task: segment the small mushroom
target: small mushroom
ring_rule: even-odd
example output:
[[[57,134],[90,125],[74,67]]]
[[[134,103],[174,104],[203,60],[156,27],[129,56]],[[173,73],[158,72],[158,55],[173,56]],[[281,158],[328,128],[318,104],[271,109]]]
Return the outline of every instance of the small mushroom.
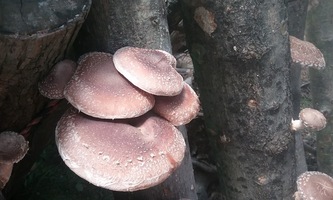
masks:
[[[302,109],[299,114],[299,120],[292,120],[292,130],[297,131],[306,128],[315,131],[319,131],[325,128],[326,126],[326,119],[324,115],[320,112],[317,110],[310,108],[304,108],[306,109]]]
[[[184,83],[184,87],[181,93],[175,96],[155,96],[155,106],[153,107],[153,111],[164,118],[171,122],[173,125],[178,126],[189,123],[192,119],[196,117],[200,109],[200,106],[198,97],[192,88],[186,83]]]
[[[162,96],[172,96],[176,95],[180,93],[183,87],[183,79],[179,73],[175,69],[176,63],[176,59],[170,54],[166,52],[161,50],[147,49],[132,47],[123,47],[115,52],[113,59],[116,69],[126,78],[132,83],[136,86],[145,91],[152,94]]]
[[[66,85],[74,73],[76,69],[77,64],[74,61],[66,59],[57,63],[52,69],[48,75],[41,81],[38,84],[38,88],[41,94],[46,97],[50,99],[61,99],[65,98],[63,92]]]
[[[13,164],[18,162],[24,157],[28,150],[28,143],[24,138],[23,136],[11,131],[7,131],[0,133],[0,189],[1,189],[5,186],[9,179],[12,171],[13,165]]]
[[[298,63],[305,67],[311,67],[317,69],[323,69],[326,65],[324,57],[320,50],[311,43],[306,41],[301,40],[293,36],[289,36],[290,44],[291,57],[293,62]]]
[[[140,116],[150,110],[153,106],[155,102],[153,95],[147,93],[134,86],[129,82],[116,70],[112,61],[113,57],[111,54],[99,52],[93,52],[84,55],[79,59],[78,68],[65,88],[64,93],[66,99],[75,107],[79,110],[93,117],[109,119],[122,118],[128,118]]]
[[[333,198],[333,178],[324,173],[313,171],[308,171],[300,175],[297,179],[297,192],[296,196],[301,200],[332,200]]]
[[[11,131],[6,131],[1,133],[0,134],[0,163],[16,163],[18,162],[24,157],[28,150],[28,143],[24,138],[23,136]]]
[[[56,142],[60,155],[68,167],[78,175],[95,185],[112,190],[119,191],[132,191],[144,189],[158,184],[165,180],[180,164],[184,156],[185,148],[185,141],[180,132],[171,124],[162,118],[155,115],[151,112],[137,118],[130,119],[114,120],[99,119],[88,116],[72,108],[63,115],[58,123],[56,129]]]

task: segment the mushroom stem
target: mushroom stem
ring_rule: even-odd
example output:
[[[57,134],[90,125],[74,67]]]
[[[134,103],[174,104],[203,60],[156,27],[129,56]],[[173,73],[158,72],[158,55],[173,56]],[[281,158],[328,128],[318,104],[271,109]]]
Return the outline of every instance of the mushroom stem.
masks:
[[[305,128],[303,124],[302,120],[297,119],[299,120],[293,120],[292,118],[291,126],[291,130],[293,131],[297,131],[301,130]]]
[[[0,190],[2,190],[3,189],[10,178],[12,171],[13,167],[13,163],[0,163]]]
[[[0,133],[0,190],[2,190],[8,181],[11,175],[13,167],[13,164],[18,162],[24,157],[28,150],[28,143],[24,138],[23,136],[18,134],[15,132],[7,131],[5,131]]]

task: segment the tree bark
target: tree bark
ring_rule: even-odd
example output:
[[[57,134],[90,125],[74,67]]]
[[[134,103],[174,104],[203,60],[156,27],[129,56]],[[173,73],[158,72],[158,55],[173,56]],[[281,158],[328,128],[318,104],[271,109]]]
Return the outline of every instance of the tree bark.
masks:
[[[326,69],[319,71],[312,69],[310,71],[311,93],[312,94],[313,106],[324,114],[327,119],[327,124],[326,128],[319,132],[317,132],[317,156],[318,170],[333,176],[333,154],[332,156],[333,147],[332,143],[333,137],[333,80],[332,81],[333,73],[333,28],[332,17],[333,1],[329,0],[322,0],[312,5],[312,9],[308,13],[306,33],[306,39],[316,45],[322,52],[326,61]]]
[[[41,3],[37,1],[24,2],[26,1],[12,0],[14,1],[0,1],[0,50],[1,48],[0,60],[0,130],[5,130],[20,131],[33,118],[34,114],[40,111],[47,100],[39,94],[37,87],[38,80],[45,75],[50,68],[59,61],[62,60],[71,47],[72,43],[88,12],[90,0],[81,0],[76,3],[68,0]]]
[[[308,0],[288,0],[288,28],[289,34],[298,38],[304,40],[305,29],[307,9],[308,5]],[[292,114],[293,119],[298,119],[299,117],[301,97],[301,64],[292,63],[290,67],[291,67],[290,77],[291,93],[292,98],[293,116]],[[295,146],[296,166],[297,164],[296,171],[298,176],[307,170],[307,166],[306,162],[304,149],[303,138],[301,132],[303,131],[297,131],[295,134]]]
[[[144,0],[132,1],[128,0],[122,1],[109,0],[111,1],[94,0],[89,15],[79,34],[75,46],[82,53],[90,51],[104,51],[113,53],[118,49],[125,46],[132,46],[144,48],[161,49],[171,53],[171,45],[167,22],[167,12],[164,0]],[[164,182],[154,187],[144,190],[130,193],[114,192],[115,199],[155,200],[156,199],[163,200],[187,198],[193,200],[197,199],[195,188],[195,183],[189,148],[187,143],[186,155],[180,167]],[[186,138],[186,131],[185,127],[180,127],[185,138]]]
[[[291,199],[295,190],[295,154],[294,137],[290,130],[290,126],[292,110],[290,99],[289,75],[290,71],[289,65],[290,59],[288,40],[287,19],[287,10],[284,1],[256,1],[228,0],[218,1],[208,0],[203,2],[198,0],[182,0],[184,16],[184,24],[187,37],[187,41],[195,69],[195,77],[198,84],[207,129],[210,133],[210,140],[215,152],[223,192],[227,199]]]
[[[133,1],[97,0],[92,3],[91,11],[78,36],[76,44],[76,50],[81,54],[90,51],[101,51],[113,53],[118,49],[125,46],[132,46],[156,49],[162,49],[171,53],[171,46],[169,38],[168,24],[166,18],[167,13],[163,0],[139,0]]]

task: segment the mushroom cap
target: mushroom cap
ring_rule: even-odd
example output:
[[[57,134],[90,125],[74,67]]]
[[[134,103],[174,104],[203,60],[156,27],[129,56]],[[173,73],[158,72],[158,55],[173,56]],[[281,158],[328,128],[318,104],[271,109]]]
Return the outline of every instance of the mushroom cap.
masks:
[[[300,195],[301,199],[304,200],[332,200],[333,198],[333,178],[324,173],[313,171],[308,171],[300,175],[297,179],[297,185],[298,195]]]
[[[326,119],[324,115],[322,113],[315,109],[309,108],[305,108],[301,110],[299,114],[299,117],[305,127],[312,130],[317,131],[319,131],[325,128],[326,126]]]
[[[155,106],[153,107],[153,111],[162,117],[170,121],[173,125],[178,126],[189,123],[192,119],[196,117],[200,109],[200,105],[198,97],[192,88],[185,82],[183,89],[181,93],[175,96],[155,96]]]
[[[113,120],[99,119],[91,117],[79,112],[74,109],[69,109],[63,116],[58,123],[56,130],[56,142],[60,155],[68,167],[79,176],[97,186],[116,191],[132,191],[144,189],[158,184],[165,180],[180,164],[184,156],[185,148],[185,142],[181,133],[172,124],[158,116],[154,115],[150,112],[137,118],[122,120]]]
[[[117,70],[132,83],[136,86],[145,91],[152,94],[162,96],[172,96],[176,95],[180,93],[183,87],[183,79],[179,73],[175,69],[176,63],[176,59],[172,55],[167,52],[160,50],[138,48],[136,47],[123,47],[115,52],[113,60]]]
[[[76,69],[77,64],[74,61],[66,59],[64,60],[59,62],[52,68],[50,72],[43,80],[38,83],[38,88],[41,94],[46,97],[52,99],[63,99],[64,97],[64,89],[69,80],[70,80]]]
[[[7,131],[0,133],[0,163],[10,164],[19,162],[26,154],[29,148],[28,143],[23,136],[18,134],[18,133],[10,131]]]
[[[134,86],[123,77],[115,68],[113,63],[111,54],[99,52],[93,52],[84,55],[79,59],[78,68],[64,90],[64,94],[67,100],[75,107],[79,110],[93,117],[109,119],[122,118],[130,118],[139,116],[145,113],[151,109],[155,102],[153,95],[147,93]]]
[[[321,51],[315,46],[311,43],[310,42],[301,40],[293,36],[289,36],[290,44],[291,57],[293,62],[298,63],[305,67],[312,67],[318,69],[323,69],[326,65],[324,57]]]

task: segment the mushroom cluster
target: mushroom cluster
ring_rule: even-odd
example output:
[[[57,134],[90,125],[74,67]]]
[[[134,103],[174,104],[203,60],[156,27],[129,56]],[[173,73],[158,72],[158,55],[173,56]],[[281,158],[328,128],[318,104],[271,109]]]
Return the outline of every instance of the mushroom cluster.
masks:
[[[199,100],[193,89],[184,82],[182,78],[175,69],[176,61],[172,55],[164,51],[131,47],[124,47],[116,51],[114,55],[108,53],[98,52],[87,53],[79,58],[77,68],[73,75],[68,69],[71,77],[64,87],[59,87],[64,96],[73,107],[66,111],[58,123],[56,129],[56,142],[60,155],[68,167],[78,175],[95,185],[115,191],[135,191],[154,186],[162,182],[180,165],[185,153],[185,142],[181,133],[175,126],[186,124],[194,118],[199,112]],[[51,91],[41,91],[42,95]],[[38,87],[42,89],[55,87]],[[47,84],[58,85],[51,82]],[[48,80],[57,80],[58,78]]]

